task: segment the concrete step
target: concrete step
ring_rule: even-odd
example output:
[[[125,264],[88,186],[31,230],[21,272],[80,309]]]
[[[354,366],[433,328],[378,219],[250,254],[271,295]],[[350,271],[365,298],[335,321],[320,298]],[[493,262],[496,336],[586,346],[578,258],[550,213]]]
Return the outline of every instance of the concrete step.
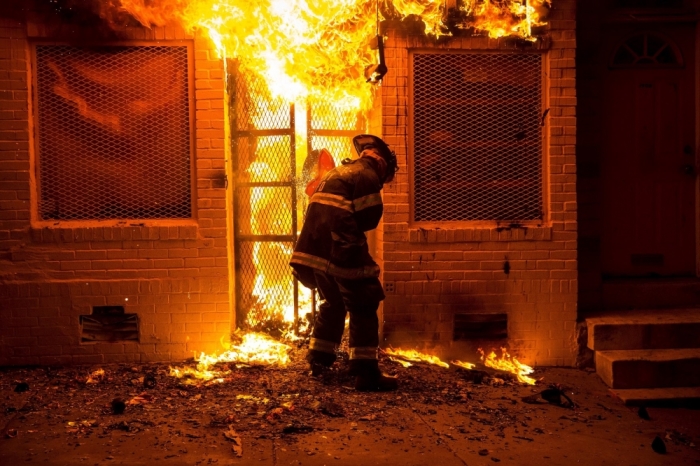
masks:
[[[636,279],[614,279],[604,281],[602,287],[603,297],[603,307],[607,310],[636,309],[685,308],[700,307],[700,279],[696,278],[640,278]]]
[[[588,330],[588,348],[597,351],[643,349],[700,348],[700,309],[669,309],[667,310],[653,310],[631,311],[624,312],[586,319]]]
[[[670,388],[638,389],[611,389],[613,395],[623,401],[625,405],[632,406],[686,406],[690,405],[695,406],[700,400],[700,387],[674,387]]]
[[[656,350],[637,350],[595,351],[596,371],[603,381],[612,388],[619,389],[682,387],[693,387],[700,386],[700,349],[658,349]]]

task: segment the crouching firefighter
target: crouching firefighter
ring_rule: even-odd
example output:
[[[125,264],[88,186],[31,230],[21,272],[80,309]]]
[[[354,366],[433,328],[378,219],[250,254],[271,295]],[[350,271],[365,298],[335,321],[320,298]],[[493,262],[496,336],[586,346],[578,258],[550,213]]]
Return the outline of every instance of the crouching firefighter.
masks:
[[[317,289],[324,302],[320,306],[311,337],[307,359],[311,363],[312,373],[320,368],[331,366],[336,358],[335,352],[343,335],[346,312],[350,313],[349,343],[350,347],[350,371],[356,378],[355,389],[370,391],[397,389],[397,379],[381,373],[378,364],[379,325],[377,313],[378,306],[385,296],[379,278],[379,267],[370,255],[365,232],[377,228],[383,212],[383,206],[380,192],[384,184],[392,180],[397,169],[396,157],[383,140],[375,136],[363,134],[355,137],[352,142],[360,158],[352,160],[347,159],[326,174],[312,195],[303,226],[290,263],[298,280],[308,288]]]

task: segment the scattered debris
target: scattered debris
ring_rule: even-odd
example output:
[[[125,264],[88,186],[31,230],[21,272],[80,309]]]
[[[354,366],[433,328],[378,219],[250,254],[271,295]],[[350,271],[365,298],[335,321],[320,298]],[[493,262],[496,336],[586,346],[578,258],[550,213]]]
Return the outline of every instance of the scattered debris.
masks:
[[[284,434],[309,433],[315,429],[313,427],[305,424],[297,423],[292,423],[285,426],[282,431],[283,435]]]
[[[25,382],[21,382],[17,383],[14,389],[14,392],[18,393],[22,393],[28,391],[29,389],[29,384]]]
[[[112,413],[116,415],[120,415],[124,413],[126,408],[126,404],[124,400],[120,398],[114,398],[111,403]]]
[[[548,403],[571,409],[575,409],[576,405],[566,394],[564,390],[560,385],[552,384],[550,387],[534,395],[523,397],[522,401],[529,404],[540,404],[542,399]],[[566,400],[562,401],[562,396]]]
[[[640,418],[646,420],[651,420],[651,418],[647,410],[644,406],[643,406],[639,408],[637,413]]]
[[[5,434],[5,437],[9,439],[16,438],[18,434],[18,433],[17,429],[8,429]]]
[[[148,389],[152,389],[156,387],[157,385],[157,381],[155,377],[151,375],[144,377],[143,386]]]
[[[105,373],[104,369],[99,369],[95,371],[94,371],[89,375],[85,381],[86,384],[97,384],[103,381],[104,377],[105,377]]]
[[[234,430],[232,425],[228,425],[228,430],[223,433],[224,437],[229,441],[233,442],[232,449],[237,457],[242,457],[243,452],[241,439],[237,432]]]
[[[667,451],[665,443],[663,440],[660,436],[656,436],[652,442],[651,446],[653,450],[657,453],[662,454],[666,454]]]
[[[342,406],[337,403],[330,401],[326,401],[319,404],[319,410],[324,414],[331,417],[344,417],[345,415]]]

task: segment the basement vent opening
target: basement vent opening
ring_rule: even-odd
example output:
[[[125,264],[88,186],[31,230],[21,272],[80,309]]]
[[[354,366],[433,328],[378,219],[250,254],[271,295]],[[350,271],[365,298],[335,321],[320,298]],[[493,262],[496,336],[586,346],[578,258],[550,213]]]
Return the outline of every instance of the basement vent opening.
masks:
[[[508,337],[507,332],[507,314],[454,314],[454,328],[453,341],[468,340],[495,339],[504,339]]]
[[[139,341],[139,324],[137,314],[126,314],[123,306],[94,306],[92,314],[80,316],[81,332],[81,342],[108,342]]]

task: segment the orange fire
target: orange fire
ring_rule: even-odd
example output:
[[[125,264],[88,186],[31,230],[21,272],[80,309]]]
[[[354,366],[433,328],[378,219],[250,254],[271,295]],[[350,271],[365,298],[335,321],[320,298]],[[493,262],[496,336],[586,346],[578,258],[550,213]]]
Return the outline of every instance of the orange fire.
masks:
[[[359,111],[371,108],[375,88],[366,84],[363,74],[366,67],[377,62],[376,52],[369,47],[370,41],[376,34],[377,22],[384,19],[383,12],[389,9],[403,18],[417,18],[424,23],[425,34],[435,37],[449,34],[444,24],[446,2],[442,0],[382,0],[377,11],[377,0],[339,0],[331,2],[309,2],[305,0],[262,0],[254,2],[243,0],[114,0],[120,7],[146,26],[162,26],[175,21],[191,32],[204,31],[214,44],[221,57],[238,58],[243,74],[253,74],[264,79],[272,96],[285,98],[288,102],[315,101],[332,102],[342,107]],[[531,39],[533,26],[542,25],[550,0],[465,0],[462,9],[468,18],[466,26],[485,32],[492,38],[514,36]]]
[[[521,363],[514,357],[513,357],[508,353],[506,348],[501,348],[502,353],[500,359],[493,350],[487,357],[481,348],[479,348],[481,359],[485,366],[514,374],[517,378],[519,382],[534,386],[537,381],[533,378],[527,376],[535,371],[533,368]]]
[[[430,355],[413,350],[407,350],[388,348],[383,351],[389,356],[392,361],[400,363],[406,367],[410,367],[404,363],[410,362],[425,363],[439,366],[445,368],[449,368],[449,364],[443,361],[436,356]]]
[[[548,13],[551,0],[466,0],[462,8],[469,18],[465,26],[486,33],[489,37],[494,39],[511,36],[518,37],[529,40],[533,40],[532,31],[533,27],[542,26],[546,24],[543,19]]]
[[[243,335],[239,344],[230,346],[226,351],[218,355],[200,354],[196,368],[186,367],[176,367],[170,369],[170,376],[207,381],[215,379],[220,382],[231,372],[227,370],[218,370],[213,367],[220,363],[230,363],[240,366],[268,366],[275,365],[284,366],[288,364],[290,347],[263,334],[250,333]]]
[[[461,368],[470,370],[475,368],[476,366],[475,364],[467,362],[463,362],[459,360],[458,360],[451,361],[452,366],[453,365]]]

